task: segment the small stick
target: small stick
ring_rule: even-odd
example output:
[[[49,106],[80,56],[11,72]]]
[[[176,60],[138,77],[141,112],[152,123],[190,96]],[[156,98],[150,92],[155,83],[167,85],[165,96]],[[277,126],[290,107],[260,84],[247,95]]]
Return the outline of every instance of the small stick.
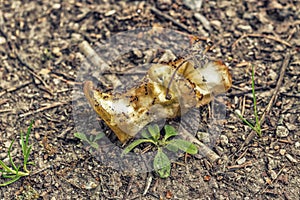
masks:
[[[289,47],[293,46],[289,43],[279,38],[273,36],[260,34],[243,34],[242,36],[235,41],[232,45],[232,49],[236,49],[235,48],[239,42],[243,39],[247,37],[253,37],[264,38],[276,41],[277,42],[281,43]]]
[[[55,102],[51,104],[43,107],[34,111],[29,112],[21,114],[20,113],[20,117],[24,117],[34,114],[41,112],[45,110],[46,110],[56,107],[67,104],[67,102]]]
[[[192,33],[192,31],[190,31],[190,29],[185,25],[175,20],[175,19],[168,15],[155,8],[156,7],[152,7],[150,8],[152,12],[153,12],[157,15],[162,17],[168,20],[169,21],[170,21],[177,26],[186,31],[189,33]]]
[[[289,52],[285,57],[281,68],[280,75],[275,88],[272,96],[260,120],[260,124],[263,124],[265,120],[265,116],[269,114],[273,105],[276,101],[280,87],[281,87],[282,83],[286,70],[289,65],[290,59],[291,59],[291,55]],[[254,138],[256,134],[256,132],[252,130],[246,139],[242,146],[243,147],[244,145],[248,145],[252,140]],[[242,149],[241,147],[240,149]]]
[[[82,82],[78,82],[70,80],[68,80],[64,78],[63,77],[58,75],[54,73],[49,76],[51,76],[60,80],[66,83],[66,84],[73,85],[83,85],[83,83]]]
[[[152,176],[150,173],[149,174],[146,184],[143,194],[144,197],[147,193],[149,189],[152,182],[153,177]]]
[[[282,172],[284,170],[285,166],[283,166],[278,173],[277,173],[275,178],[271,180],[270,184],[269,185],[273,184],[274,180],[275,182],[279,176]],[[263,193],[267,190],[268,186],[268,184],[263,190],[261,193]]]
[[[4,91],[3,90],[0,94],[0,97],[6,94],[6,93],[13,92],[27,86],[28,85],[32,83],[32,81],[27,81],[23,83],[18,86],[16,86],[9,88]]]
[[[17,57],[17,58],[21,64],[25,66],[28,70],[30,74],[31,74],[39,80],[41,81],[41,82],[45,87],[47,92],[49,92],[52,96],[53,94],[53,93],[51,89],[41,77],[35,73],[34,69],[24,60],[18,52],[14,51],[14,52]]]
[[[211,162],[215,162],[217,160],[221,158],[217,155],[217,154],[204,144],[201,142],[185,129],[183,127],[180,131],[180,135],[186,140],[196,144],[198,148],[200,154],[208,158]]]
[[[4,100],[0,100],[0,105],[1,105],[9,101],[9,99],[2,99]]]
[[[134,180],[134,176],[133,175],[130,179],[128,184],[127,191],[124,196],[123,199],[124,200],[126,200],[131,190],[132,184]]]
[[[245,110],[245,106],[246,96],[244,96],[243,98],[242,107],[241,114],[243,117]]]
[[[230,170],[234,170],[247,167],[248,166],[252,166],[252,162],[251,161],[247,161],[249,162],[246,162],[240,165],[236,165],[228,166],[227,168]]]
[[[13,111],[13,109],[3,109],[5,110],[0,110],[0,113],[4,113]]]
[[[87,41],[83,41],[83,42],[79,44],[79,48],[80,50],[94,66],[98,66],[100,67],[99,71],[102,72],[109,70],[110,67],[109,66],[96,52],[90,45]]]

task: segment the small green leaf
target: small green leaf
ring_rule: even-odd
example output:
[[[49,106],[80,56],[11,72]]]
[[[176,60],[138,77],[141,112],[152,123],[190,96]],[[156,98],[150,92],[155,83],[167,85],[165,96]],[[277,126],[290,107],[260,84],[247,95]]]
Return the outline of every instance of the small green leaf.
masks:
[[[178,151],[178,147],[177,146],[172,144],[173,143],[170,143],[165,146],[169,151],[176,152]]]
[[[98,143],[96,141],[94,142],[89,143],[90,145],[91,146],[96,149],[100,148],[99,147]]]
[[[165,139],[165,141],[169,138],[173,136],[179,135],[178,134],[176,130],[173,126],[167,125],[164,126],[165,132],[164,141]]]
[[[154,170],[158,173],[161,178],[168,178],[166,177],[170,176],[171,168],[171,164],[169,159],[165,153],[160,149],[158,149],[158,151],[154,159],[153,166],[154,166]]]
[[[122,153],[122,155],[123,157],[125,153],[126,154],[128,153],[137,146],[142,143],[149,142],[155,144],[155,142],[153,140],[149,139],[139,139],[134,141],[125,148]]]
[[[177,147],[181,150],[187,153],[192,154],[192,155],[197,154],[198,150],[196,146],[192,143],[188,141],[180,139],[176,139],[172,140],[169,144],[171,144]]]
[[[152,125],[150,125],[148,126],[148,130],[155,141],[157,141],[160,137],[160,133],[159,126],[156,124]]]
[[[84,133],[74,133],[74,137],[75,137],[79,139],[84,141],[89,142],[89,141]]]
[[[90,135],[89,138],[88,142],[90,143],[90,142],[94,141],[94,135]]]
[[[144,129],[143,131],[142,129],[141,136],[146,139],[150,139],[151,138],[151,134],[150,136],[149,133]]]
[[[100,134],[97,134],[94,140],[95,141],[99,140],[105,136],[106,135],[102,132],[98,133]]]

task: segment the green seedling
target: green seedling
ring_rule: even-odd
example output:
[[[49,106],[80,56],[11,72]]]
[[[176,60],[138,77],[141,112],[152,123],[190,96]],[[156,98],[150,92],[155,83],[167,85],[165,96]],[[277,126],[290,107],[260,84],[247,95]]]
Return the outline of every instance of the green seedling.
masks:
[[[105,136],[106,135],[102,132],[96,135],[90,135],[89,138],[83,133],[74,133],[74,137],[75,137],[83,141],[88,143],[91,147],[95,149],[99,149],[99,147],[98,140],[99,140]],[[92,148],[91,151],[92,153]]]
[[[260,120],[258,115],[257,108],[257,103],[255,91],[255,87],[254,72],[254,67],[252,64],[252,89],[253,103],[255,119],[256,123],[254,124],[252,123],[248,120],[243,117],[239,112],[235,112],[242,121],[246,124],[253,130],[254,130],[260,138],[262,135]]]
[[[31,173],[30,172],[27,168],[28,163],[29,164],[33,165],[35,163],[31,162],[28,162],[29,156],[31,151],[32,145],[29,145],[29,136],[31,132],[33,121],[32,121],[29,126],[27,130],[25,137],[23,132],[21,132],[21,137],[20,142],[22,150],[23,160],[23,171],[20,170],[21,166],[20,165],[16,166],[10,153],[11,153],[12,146],[15,140],[12,141],[9,147],[8,152],[8,156],[11,167],[10,167],[0,160],[0,167],[1,177],[5,179],[9,179],[9,180],[5,182],[0,184],[0,186],[6,186],[12,183],[13,183],[22,177],[27,176]]]
[[[123,156],[139,145],[143,143],[150,143],[157,147],[157,152],[154,158],[153,165],[155,171],[161,178],[165,178],[170,176],[171,168],[171,163],[169,158],[164,152],[164,150],[168,150],[174,152],[181,150],[192,155],[198,153],[197,147],[192,143],[185,140],[180,139],[176,139],[173,137],[179,135],[173,126],[167,125],[164,126],[165,133],[163,137],[161,134],[159,128],[157,124],[153,125],[149,125],[146,130],[145,128],[141,133],[142,138],[134,141],[126,147],[123,151],[122,156]]]

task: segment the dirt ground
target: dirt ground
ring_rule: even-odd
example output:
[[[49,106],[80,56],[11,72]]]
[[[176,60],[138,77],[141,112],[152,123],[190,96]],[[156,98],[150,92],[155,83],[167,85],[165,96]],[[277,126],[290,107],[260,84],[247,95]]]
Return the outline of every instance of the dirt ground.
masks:
[[[73,0],[34,1],[0,0],[0,81],[0,159],[7,161],[6,153],[11,141],[19,137],[21,130],[25,131],[31,120],[35,120],[30,142],[34,145],[29,159],[34,162],[36,166],[30,166],[31,175],[0,189],[0,199],[280,199],[297,200],[300,195],[300,100],[300,2],[296,0],[201,1],[175,0],[141,1],[89,0],[77,1]],[[77,73],[80,69],[82,60],[79,45],[82,41],[86,41],[92,46],[98,42],[102,43],[118,32],[152,26],[159,26],[207,38],[214,44],[209,51],[228,65],[233,78],[233,86],[227,94],[225,105],[227,116],[220,134],[211,149],[221,157],[218,161],[212,163],[209,159],[195,156],[185,156],[173,163],[170,178],[160,179],[156,174],[151,172],[136,174],[122,173],[100,161],[87,151],[85,147],[73,134],[77,131],[73,117],[72,97],[74,88],[81,88],[81,83],[77,81]],[[251,63],[256,66],[255,77],[259,115],[266,111],[265,119],[262,125],[263,133],[262,137],[251,137],[251,130],[233,113],[237,109],[241,110],[247,119],[254,119],[251,91]],[[12,154],[17,162],[21,151],[19,145],[14,144]]]

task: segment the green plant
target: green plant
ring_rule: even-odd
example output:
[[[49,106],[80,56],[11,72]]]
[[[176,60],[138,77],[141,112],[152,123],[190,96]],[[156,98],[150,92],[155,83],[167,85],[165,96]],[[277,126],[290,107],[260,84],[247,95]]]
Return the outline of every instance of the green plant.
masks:
[[[96,149],[98,149],[99,148],[98,141],[99,140],[105,136],[106,135],[102,132],[98,133],[100,134],[94,135],[90,135],[88,139],[87,136],[83,133],[74,133],[74,137],[78,138],[79,139],[88,143],[92,148]],[[91,153],[92,151],[92,150],[91,148]]]
[[[25,171],[20,171],[20,165],[17,167],[12,158],[10,153],[11,153],[12,146],[15,140],[12,141],[9,147],[8,151],[8,155],[9,161],[12,167],[7,166],[4,162],[0,160],[0,165],[2,169],[0,169],[1,174],[1,178],[2,177],[6,179],[11,179],[1,184],[0,185],[1,186],[6,186],[12,183],[13,183],[19,179],[24,176],[28,176],[30,173],[26,166],[29,164],[33,164],[33,162],[28,162],[29,157],[32,146],[33,145],[28,145],[29,141],[29,136],[31,132],[33,121],[32,121],[29,126],[27,130],[25,137],[23,132],[21,132],[21,137],[20,142],[22,150],[23,158],[23,170]]]
[[[154,158],[153,164],[154,170],[158,173],[161,178],[165,178],[170,176],[171,167],[171,163],[169,157],[164,153],[164,149],[166,149],[173,152],[177,152],[179,149],[187,153],[192,154],[196,154],[198,150],[196,146],[192,143],[185,140],[179,139],[174,139],[173,137],[179,135],[173,126],[167,125],[164,126],[165,133],[163,137],[160,132],[159,128],[157,124],[153,125],[149,125],[146,129],[142,130],[141,134],[143,138],[135,140],[124,149],[122,155],[123,156],[142,143],[151,143],[157,147],[157,152]]]
[[[255,91],[255,87],[254,72],[254,67],[252,64],[252,89],[253,103],[255,119],[256,123],[254,124],[250,122],[250,121],[246,119],[238,112],[237,111],[235,112],[242,121],[246,124],[253,130],[261,137],[262,135],[260,120],[258,115],[257,108],[257,103]]]

